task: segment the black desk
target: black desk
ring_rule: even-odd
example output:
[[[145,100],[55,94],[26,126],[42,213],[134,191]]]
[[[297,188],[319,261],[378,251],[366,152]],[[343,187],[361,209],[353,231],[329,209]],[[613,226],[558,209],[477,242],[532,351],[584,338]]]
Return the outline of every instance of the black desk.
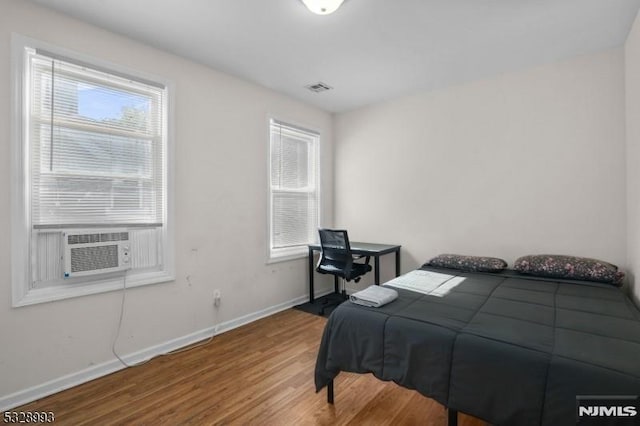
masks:
[[[395,262],[396,276],[400,276],[400,245],[381,244],[357,242],[351,242],[350,246],[353,254],[373,257],[374,261],[374,283],[379,286],[380,282],[379,259],[383,254],[395,253]],[[314,251],[320,252],[322,247],[318,244],[308,245],[309,288],[310,290],[310,302],[314,303],[314,272],[315,268],[314,261]],[[338,276],[334,277],[335,292],[339,292],[338,281]]]

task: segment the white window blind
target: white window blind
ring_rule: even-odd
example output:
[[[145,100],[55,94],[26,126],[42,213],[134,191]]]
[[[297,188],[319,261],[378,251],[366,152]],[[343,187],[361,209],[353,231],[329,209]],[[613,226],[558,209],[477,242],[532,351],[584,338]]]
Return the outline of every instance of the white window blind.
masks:
[[[271,119],[270,132],[270,195],[271,199],[270,252],[271,257],[291,255],[306,251],[306,245],[315,241],[319,222],[319,134]]]
[[[95,68],[35,49],[27,51],[29,91],[28,139],[30,143],[31,221],[34,228],[104,224],[161,225],[164,219],[165,179],[164,173],[166,125],[164,112],[166,91],[163,86]]]

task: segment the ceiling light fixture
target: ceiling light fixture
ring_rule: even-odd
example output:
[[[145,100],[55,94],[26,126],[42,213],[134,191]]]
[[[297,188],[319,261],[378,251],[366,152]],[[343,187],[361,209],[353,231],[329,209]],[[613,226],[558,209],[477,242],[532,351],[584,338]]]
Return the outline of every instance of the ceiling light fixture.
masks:
[[[302,0],[306,7],[312,12],[316,14],[323,15],[327,15],[332,13],[336,11],[340,7],[344,0]]]

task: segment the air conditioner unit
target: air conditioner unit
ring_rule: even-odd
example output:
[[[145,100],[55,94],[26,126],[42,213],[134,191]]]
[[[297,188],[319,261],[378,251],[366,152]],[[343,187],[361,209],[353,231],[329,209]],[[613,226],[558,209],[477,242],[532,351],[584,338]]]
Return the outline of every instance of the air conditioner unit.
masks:
[[[129,234],[128,230],[112,229],[106,230],[77,230],[63,232],[64,256],[64,277],[66,278],[99,274],[125,270],[130,268],[130,247]]]

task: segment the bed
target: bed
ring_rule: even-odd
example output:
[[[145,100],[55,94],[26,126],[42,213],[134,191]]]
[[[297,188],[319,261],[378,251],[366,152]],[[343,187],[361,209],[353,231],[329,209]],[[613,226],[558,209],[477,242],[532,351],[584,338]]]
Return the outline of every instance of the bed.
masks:
[[[496,273],[464,272],[424,266],[417,270],[386,283],[397,290],[398,298],[385,306],[370,309],[347,301],[335,309],[326,324],[318,355],[315,372],[316,391],[329,387],[329,400],[333,400],[333,380],[340,372],[371,373],[379,379],[393,382],[440,402],[454,414],[460,411],[498,425],[570,425],[576,423],[576,397],[580,395],[620,395],[631,396],[640,394],[640,312],[621,290],[611,285],[579,281],[530,277],[508,270]]]

